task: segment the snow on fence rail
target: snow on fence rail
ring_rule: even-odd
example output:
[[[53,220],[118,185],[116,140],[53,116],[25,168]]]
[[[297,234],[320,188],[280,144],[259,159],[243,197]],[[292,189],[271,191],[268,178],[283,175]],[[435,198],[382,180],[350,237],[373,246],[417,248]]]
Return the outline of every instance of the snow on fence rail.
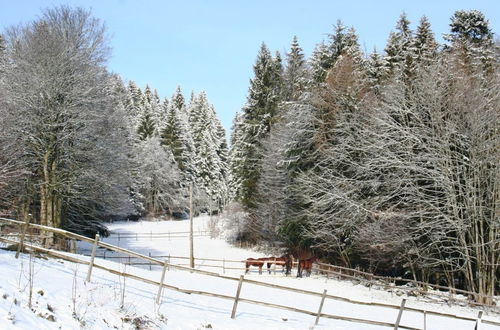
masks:
[[[425,315],[432,315],[476,322],[476,328],[482,323],[488,324],[496,326],[500,326],[500,322],[481,319],[482,311],[479,312],[478,319],[474,318],[404,306],[405,299],[403,299],[401,306],[383,303],[358,301],[343,297],[301,289],[252,280],[248,279],[231,277],[212,272],[172,264],[132,251],[99,241],[97,234],[95,239],[93,239],[60,229],[34,224],[29,224],[19,221],[0,217],[0,221],[20,226],[24,225],[33,228],[43,231],[51,232],[73,240],[79,240],[88,242],[94,245],[142,259],[162,266],[204,275],[240,282],[240,284],[245,283],[298,293],[322,297],[322,302],[326,298],[358,305],[374,306],[400,310],[396,323],[383,322],[371,320],[355,318],[323,313],[321,311],[322,303],[318,312],[314,312],[282,305],[242,298],[237,295],[235,297],[208,292],[196,290],[183,289],[160,282],[145,278],[129,273],[119,271],[100,265],[94,264],[94,258],[89,261],[84,260],[61,253],[55,250],[45,248],[32,244],[23,243],[23,231],[19,240],[13,240],[0,236],[0,240],[8,244],[24,244],[24,247],[34,250],[65,260],[77,263],[89,265],[89,275],[93,266],[114,274],[126,277],[164,288],[184,293],[202,295],[234,300],[236,306],[238,301],[311,315],[317,318],[321,317],[353,322],[384,326],[392,327],[395,329],[420,329],[398,324],[401,314],[404,310],[423,313]],[[427,327],[424,322],[424,329]]]
[[[110,238],[116,239],[120,241],[124,239],[133,239],[137,240],[146,238],[151,240],[156,239],[166,239],[171,240],[169,239],[188,238],[189,236],[189,232],[166,232],[160,233],[151,231],[147,233],[141,233],[119,232],[110,232]],[[196,237],[205,237],[210,236],[210,231],[194,231],[193,236]]]

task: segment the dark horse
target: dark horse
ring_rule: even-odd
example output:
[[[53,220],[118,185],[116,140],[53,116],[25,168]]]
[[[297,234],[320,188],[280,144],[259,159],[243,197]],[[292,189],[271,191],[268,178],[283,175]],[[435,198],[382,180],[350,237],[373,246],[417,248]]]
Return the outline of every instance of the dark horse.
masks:
[[[285,275],[289,275],[291,274],[291,270],[293,266],[293,256],[290,254],[286,254],[280,257],[272,257],[268,258],[267,266],[269,274],[271,273],[271,266],[274,264],[283,266],[282,267],[282,272],[285,272]]]
[[[302,277],[303,270],[304,272],[305,270],[305,275],[308,276],[312,275],[311,274],[312,268],[313,263],[318,261],[317,257],[312,257],[307,259],[302,259],[298,261],[298,266],[297,277]]]
[[[262,274],[262,269],[265,262],[268,261],[269,258],[257,258],[259,259],[251,258],[247,258],[246,261],[245,265],[246,269],[245,273],[246,275],[249,271],[250,266],[255,266],[259,268],[259,274]]]

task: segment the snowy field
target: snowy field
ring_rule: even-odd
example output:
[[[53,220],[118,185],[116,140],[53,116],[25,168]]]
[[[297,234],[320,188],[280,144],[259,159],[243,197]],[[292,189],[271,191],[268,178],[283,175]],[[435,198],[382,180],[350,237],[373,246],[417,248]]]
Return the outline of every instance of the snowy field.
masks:
[[[91,284],[84,282],[88,266],[48,259],[34,258],[32,312],[28,309],[29,285],[29,257],[24,254],[20,260],[14,259],[14,253],[0,250],[0,267],[3,280],[0,285],[0,329],[133,329],[137,327],[156,329],[307,329],[313,326],[316,319],[312,316],[239,302],[236,320],[230,318],[233,301],[212,297],[185,294],[165,289],[160,306],[154,303],[157,287],[129,279],[125,283],[125,296],[123,306],[121,300],[123,278],[94,268]],[[186,238],[157,239],[153,238],[130,238],[117,240],[116,233],[146,233],[185,232],[189,229],[189,221],[144,222],[114,223],[108,227],[114,234],[103,240],[144,254],[189,256],[189,244]],[[244,277],[262,281],[319,292],[327,289],[329,294],[368,302],[373,301],[399,305],[402,297],[384,291],[369,289],[362,285],[315,276],[308,278],[286,277],[280,273],[275,275],[252,272]],[[321,298],[244,283],[240,297],[279,304],[316,312]],[[177,270],[168,270],[164,283],[186,289],[207,291],[231,296],[235,295],[238,282]],[[352,304],[327,299],[323,308],[324,313],[395,323],[398,310]],[[204,236],[195,238],[195,257],[211,258],[242,259],[263,256],[257,252],[233,247],[222,240]],[[428,303],[415,297],[407,297],[406,306],[476,318],[478,311],[470,308]],[[160,281],[161,268],[125,266],[109,260],[97,259],[97,264]],[[474,322],[427,315],[427,329],[474,329]],[[388,329],[384,327],[321,318],[317,329]],[[423,314],[405,311],[401,321],[402,325],[423,328]],[[209,218],[195,218],[195,231],[207,231]],[[243,270],[229,270],[225,273],[235,277],[243,274]],[[500,322],[500,316],[491,314],[482,318]],[[482,330],[497,329],[492,325],[483,324]],[[78,249],[85,251],[89,246],[81,245]]]

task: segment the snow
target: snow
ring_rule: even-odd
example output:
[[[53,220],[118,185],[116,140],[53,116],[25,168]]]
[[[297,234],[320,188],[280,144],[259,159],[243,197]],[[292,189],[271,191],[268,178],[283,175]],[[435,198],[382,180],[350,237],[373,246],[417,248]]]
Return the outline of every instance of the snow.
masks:
[[[138,324],[144,328],[159,329],[307,329],[314,325],[315,317],[297,313],[239,302],[235,320],[230,318],[233,301],[219,298],[185,294],[164,288],[160,305],[154,305],[158,287],[129,279],[125,281],[125,297],[123,307],[121,301],[123,278],[94,267],[90,284],[85,282],[87,266],[54,259],[33,258],[34,271],[33,306],[31,312],[28,307],[30,255],[22,255],[18,261],[13,252],[0,250],[0,267],[3,280],[0,284],[0,329],[72,329],[76,328],[93,329],[134,329]],[[280,273],[260,275],[255,271],[244,276],[251,279],[318,292],[327,289],[329,294],[367,302],[374,301],[399,305],[402,298],[392,293],[368,288],[362,285],[346,281],[339,281],[313,275],[309,278],[286,277]],[[164,283],[185,289],[198,290],[234,296],[238,284],[236,280],[244,270],[226,270],[226,275],[234,276],[235,281],[171,269],[166,274]],[[244,283],[242,287],[241,297],[313,311],[317,311],[322,297],[307,295]],[[158,239],[146,237],[119,239],[115,234],[103,240],[146,254],[189,256],[189,243],[187,238]],[[324,313],[395,323],[398,312],[394,309],[355,305],[340,301],[327,299],[323,308]],[[222,240],[204,236],[195,238],[195,257],[243,260],[249,257],[261,257],[262,253],[234,247]],[[113,223],[109,227],[113,233],[145,233],[186,232],[189,227],[189,221],[173,221],[151,222],[142,221]],[[415,297],[407,297],[406,306],[476,318],[478,310],[470,308],[431,303]],[[143,266],[139,267],[127,266],[109,260],[97,259],[96,264],[142,276],[157,281],[161,278],[161,267]],[[474,322],[427,315],[427,329],[474,329]],[[371,325],[321,318],[317,329],[388,329]],[[423,328],[423,314],[405,311],[400,324]],[[206,217],[195,218],[195,233],[209,229],[210,218]],[[487,314],[483,318],[500,322],[498,314]],[[482,330],[496,329],[492,325],[483,324]],[[81,244],[78,248],[83,251],[89,246]],[[222,269],[206,268],[220,273]]]

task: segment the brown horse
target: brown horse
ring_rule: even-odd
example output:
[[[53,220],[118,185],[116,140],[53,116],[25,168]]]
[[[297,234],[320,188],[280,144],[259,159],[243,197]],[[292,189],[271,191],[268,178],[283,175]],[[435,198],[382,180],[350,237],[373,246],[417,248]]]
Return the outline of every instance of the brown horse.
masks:
[[[267,266],[269,274],[271,273],[271,266],[274,264],[283,266],[282,267],[282,274],[284,271],[285,275],[290,275],[293,264],[293,256],[290,254],[286,254],[280,257],[272,257],[268,258]]]
[[[262,269],[265,262],[269,260],[269,258],[256,258],[258,259],[252,258],[247,258],[246,261],[245,266],[246,270],[245,273],[246,275],[249,271],[250,266],[254,266],[259,268],[259,274],[262,274]]]
[[[311,275],[312,270],[312,266],[314,262],[317,262],[318,258],[316,257],[312,257],[307,259],[302,259],[298,261],[298,266],[297,277],[302,277],[302,276],[303,271],[307,272],[305,274],[307,277]]]

